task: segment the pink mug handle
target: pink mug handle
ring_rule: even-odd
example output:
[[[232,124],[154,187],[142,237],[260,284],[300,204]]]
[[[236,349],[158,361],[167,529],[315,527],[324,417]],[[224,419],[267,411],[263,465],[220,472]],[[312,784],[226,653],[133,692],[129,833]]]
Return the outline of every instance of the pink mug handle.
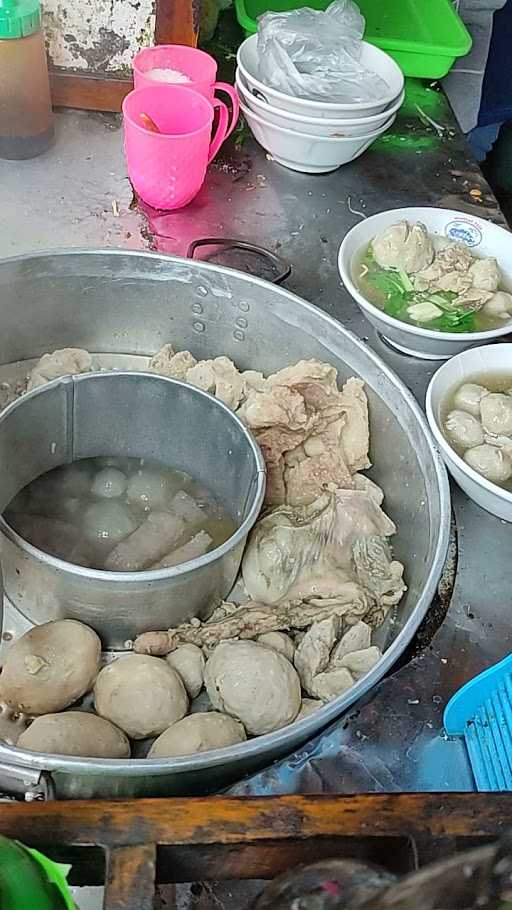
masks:
[[[210,145],[208,157],[208,164],[212,162],[229,132],[229,112],[224,102],[214,98],[212,102],[213,108],[218,110],[219,114],[218,122]]]
[[[219,90],[224,91],[229,97],[231,101],[231,120],[225,138],[229,137],[233,131],[238,121],[240,109],[238,96],[236,91],[233,86],[223,82],[215,82],[213,85],[213,91]]]

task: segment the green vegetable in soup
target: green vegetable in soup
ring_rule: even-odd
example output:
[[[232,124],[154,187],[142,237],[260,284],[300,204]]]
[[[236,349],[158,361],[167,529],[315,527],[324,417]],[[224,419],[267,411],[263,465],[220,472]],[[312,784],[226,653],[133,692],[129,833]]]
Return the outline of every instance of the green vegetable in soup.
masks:
[[[471,303],[456,304],[457,293],[445,291],[415,291],[413,282],[406,272],[394,269],[384,269],[377,264],[370,245],[359,260],[355,269],[355,280],[366,299],[389,316],[414,325],[436,331],[461,333],[487,330],[503,325],[503,320],[493,320]]]

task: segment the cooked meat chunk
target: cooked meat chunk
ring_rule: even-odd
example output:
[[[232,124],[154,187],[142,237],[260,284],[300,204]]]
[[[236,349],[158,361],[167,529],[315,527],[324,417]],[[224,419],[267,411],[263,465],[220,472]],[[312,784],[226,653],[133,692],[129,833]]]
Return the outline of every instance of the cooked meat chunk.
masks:
[[[267,378],[264,392],[250,391],[246,400],[239,410],[239,415],[253,431],[262,449],[268,470],[267,503],[271,505],[288,504],[296,506],[312,504],[331,482],[338,487],[353,487],[352,474],[370,465],[368,454],[369,436],[368,407],[363,381],[353,378],[348,380],[340,392],[337,386],[337,372],[331,365],[304,360]]]
[[[55,379],[68,374],[78,374],[92,371],[92,357],[86,350],[75,348],[65,348],[44,354],[33,368],[28,379],[27,391],[30,391]]]

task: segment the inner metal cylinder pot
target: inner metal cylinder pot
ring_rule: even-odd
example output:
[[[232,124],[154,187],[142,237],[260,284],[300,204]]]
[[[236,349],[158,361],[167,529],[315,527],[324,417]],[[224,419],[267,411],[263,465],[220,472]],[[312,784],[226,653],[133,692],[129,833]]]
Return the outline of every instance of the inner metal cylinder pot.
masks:
[[[34,479],[55,468],[84,458],[126,456],[157,462],[187,473],[214,493],[235,522],[236,531],[225,543],[205,555],[180,566],[156,571],[112,572],[84,568],[46,554],[23,539],[0,516],[0,551],[6,596],[28,619],[37,624],[60,618],[74,618],[96,629],[106,648],[120,648],[140,632],[173,627],[193,617],[202,617],[228,594],[236,579],[246,539],[259,514],[264,498],[266,474],[262,455],[251,434],[229,408],[207,393],[185,383],[146,372],[103,372],[63,377],[21,397],[0,415],[0,509],[2,513],[15,495]]]

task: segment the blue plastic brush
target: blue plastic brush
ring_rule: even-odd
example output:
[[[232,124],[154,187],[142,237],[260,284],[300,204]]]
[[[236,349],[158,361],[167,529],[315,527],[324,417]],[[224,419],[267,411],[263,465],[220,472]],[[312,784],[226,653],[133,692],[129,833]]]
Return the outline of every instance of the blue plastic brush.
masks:
[[[470,762],[478,791],[512,791],[512,654],[502,661],[483,672],[463,686],[451,699],[444,712],[444,725],[447,735],[464,737]]]

